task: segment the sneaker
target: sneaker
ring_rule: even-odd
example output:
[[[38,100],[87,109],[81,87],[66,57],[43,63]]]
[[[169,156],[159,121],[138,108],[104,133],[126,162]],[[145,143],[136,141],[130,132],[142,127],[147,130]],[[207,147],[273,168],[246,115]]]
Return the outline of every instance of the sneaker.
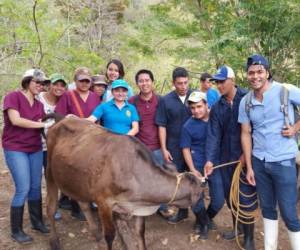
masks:
[[[188,218],[188,209],[179,209],[177,213],[177,214],[174,215],[169,218],[168,219],[168,223],[172,224],[176,224],[181,221],[182,221],[187,218]]]
[[[62,216],[60,212],[58,211],[56,211],[54,215],[54,219],[57,221],[61,220],[62,218]]]

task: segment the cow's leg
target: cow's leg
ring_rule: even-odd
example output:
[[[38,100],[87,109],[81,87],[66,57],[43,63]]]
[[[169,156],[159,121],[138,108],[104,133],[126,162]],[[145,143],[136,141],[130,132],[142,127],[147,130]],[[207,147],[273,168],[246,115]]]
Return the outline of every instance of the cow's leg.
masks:
[[[85,216],[87,220],[90,230],[95,237],[97,242],[100,241],[101,237],[98,226],[95,222],[92,215],[90,207],[90,203],[82,202],[80,202],[78,201],[79,204],[81,209]]]
[[[112,250],[112,247],[113,241],[115,237],[116,232],[113,221],[113,216],[111,208],[102,200],[97,200],[96,203],[98,207],[98,211],[99,217],[102,223],[103,230],[105,239],[107,244],[107,249]]]
[[[134,225],[135,233],[137,237],[138,247],[139,250],[146,250],[145,237],[145,217],[141,216],[134,216],[133,221],[134,219]]]
[[[120,219],[120,217],[117,213],[113,213],[113,217],[115,225],[116,230],[120,238],[121,243],[122,247],[122,249],[127,250],[131,249],[127,247],[127,244],[124,237],[122,229],[123,228],[122,224],[125,223],[127,227],[127,223]]]
[[[58,188],[55,183],[52,176],[50,163],[49,165],[48,163],[46,179],[47,187],[47,215],[50,222],[50,228],[51,226],[50,234],[51,232],[50,239],[50,246],[51,250],[59,250],[60,248],[59,239],[57,235],[54,216],[57,209],[58,192]]]

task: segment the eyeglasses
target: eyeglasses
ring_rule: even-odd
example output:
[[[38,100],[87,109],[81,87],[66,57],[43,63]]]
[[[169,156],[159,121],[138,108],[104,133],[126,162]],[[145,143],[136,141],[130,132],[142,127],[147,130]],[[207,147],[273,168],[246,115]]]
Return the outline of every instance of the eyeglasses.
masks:
[[[90,84],[91,82],[91,81],[87,79],[83,79],[81,80],[77,80],[81,83],[85,83]]]
[[[227,81],[225,80],[219,80],[215,81],[216,85],[223,84]]]

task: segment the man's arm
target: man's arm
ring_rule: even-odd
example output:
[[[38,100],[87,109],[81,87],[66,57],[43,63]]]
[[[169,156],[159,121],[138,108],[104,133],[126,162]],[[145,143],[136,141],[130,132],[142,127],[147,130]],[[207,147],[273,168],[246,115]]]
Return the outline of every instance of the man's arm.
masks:
[[[163,152],[163,156],[165,161],[171,163],[173,159],[172,156],[168,150],[166,144],[167,137],[166,128],[162,126],[159,126],[158,130],[159,134],[159,138],[162,154]]]
[[[253,171],[251,158],[252,152],[252,140],[251,127],[249,123],[243,123],[245,124],[241,124],[241,142],[244,156],[246,165],[247,167],[247,173],[246,177],[249,184],[255,186],[256,184]]]
[[[195,175],[200,178],[202,178],[202,176],[200,172],[196,169],[193,162],[190,148],[183,148],[182,150],[185,161],[190,171]]]

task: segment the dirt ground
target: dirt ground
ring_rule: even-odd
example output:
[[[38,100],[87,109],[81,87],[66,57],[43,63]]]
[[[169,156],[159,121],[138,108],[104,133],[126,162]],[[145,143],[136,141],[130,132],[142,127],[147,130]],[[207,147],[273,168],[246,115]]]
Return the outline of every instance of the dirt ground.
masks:
[[[209,234],[209,239],[205,241],[198,240],[191,242],[190,236],[193,231],[194,216],[190,213],[189,219],[176,225],[171,225],[157,215],[150,216],[146,220],[146,242],[148,250],[181,250],[185,249],[206,250],[229,250],[239,249],[235,241],[229,241],[223,240],[220,236],[220,232],[224,230],[229,230],[231,223],[231,216],[228,208],[225,205],[221,212],[214,220],[218,226],[218,231],[211,231]],[[0,250],[13,250],[17,249],[32,250],[38,250],[49,249],[48,241],[49,237],[36,232],[31,229],[27,211],[24,216],[24,230],[34,238],[34,242],[28,245],[21,245],[11,240],[10,235],[9,209],[10,203],[14,190],[14,186],[9,172],[3,160],[2,150],[0,150],[0,243]],[[88,231],[87,223],[77,221],[70,216],[69,211],[61,210],[63,219],[57,223],[57,227],[63,249],[65,250],[94,249],[98,249],[95,240]],[[279,245],[279,249],[286,250],[290,249],[287,233],[282,221],[280,221]],[[263,250],[263,231],[261,218],[259,218],[255,230],[255,241],[257,250]],[[118,238],[118,236],[114,242],[114,249],[122,249]],[[43,182],[43,197],[46,196],[45,182]],[[104,239],[101,240],[102,249],[106,249]]]

